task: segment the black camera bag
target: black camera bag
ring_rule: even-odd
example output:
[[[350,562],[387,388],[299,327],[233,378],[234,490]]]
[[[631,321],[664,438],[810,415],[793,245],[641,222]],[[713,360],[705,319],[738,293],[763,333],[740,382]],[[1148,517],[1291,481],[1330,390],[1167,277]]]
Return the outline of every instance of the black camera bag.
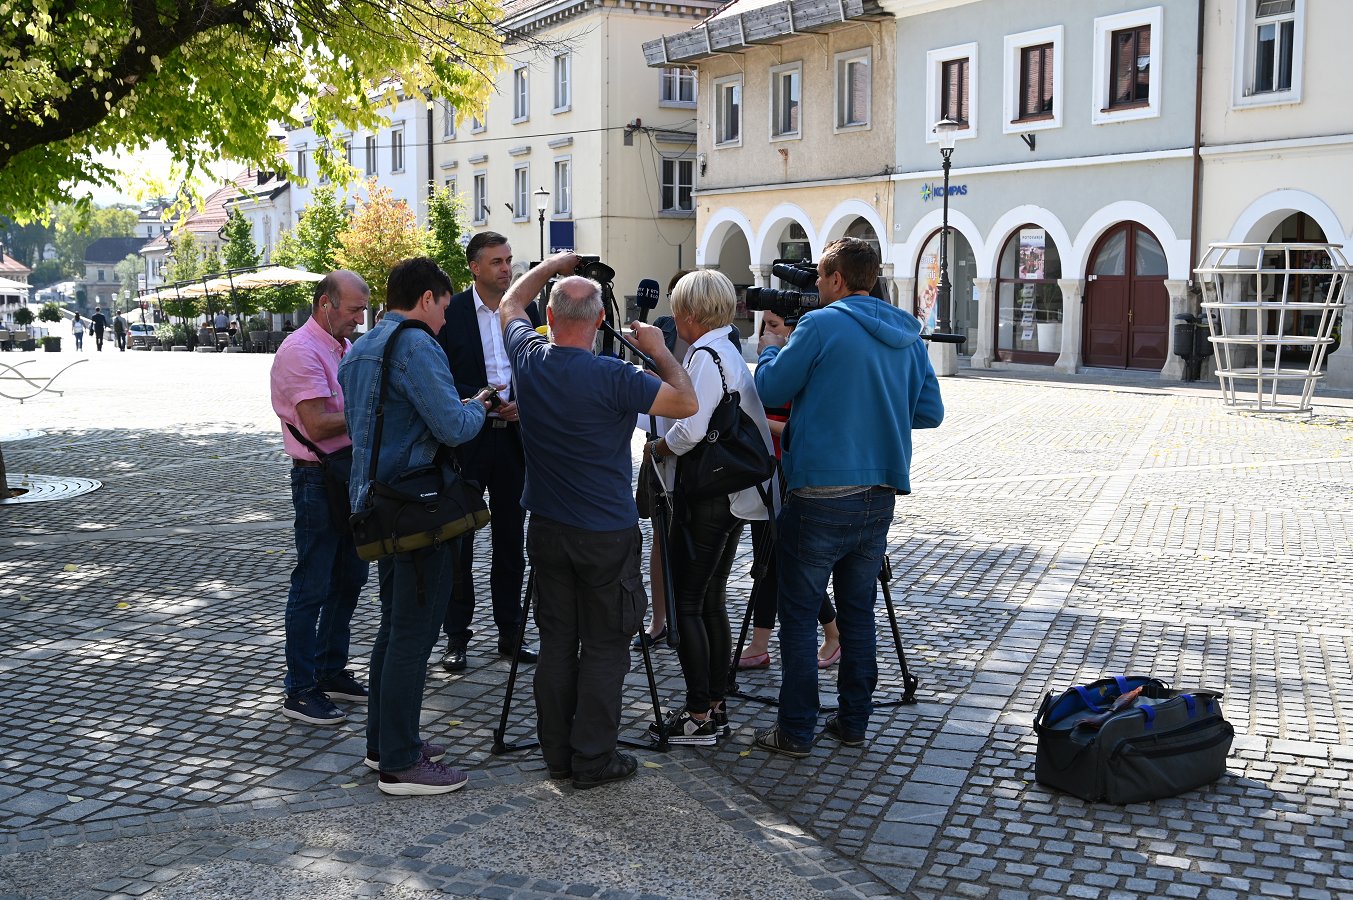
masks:
[[[368,562],[396,554],[422,549],[483,527],[491,519],[480,486],[462,477],[452,455],[443,448],[435,456],[432,464],[400,474],[386,483],[377,480],[376,475],[388,381],[387,375],[394,345],[401,331],[407,327],[427,327],[413,320],[405,320],[394,329],[387,342],[382,362],[379,393],[369,471],[369,487],[364,507],[350,516],[358,555]]]
[[[1048,692],[1034,720],[1037,737],[1036,780],[1041,784],[1063,790],[1085,800],[1125,804],[1171,797],[1211,783],[1225,774],[1226,762],[1235,729],[1224,719],[1220,707],[1221,693],[1213,690],[1176,691],[1158,679],[1141,676],[1117,676],[1074,687],[1056,696]],[[1114,701],[1138,687],[1142,692],[1121,710],[1113,711]]]
[[[770,479],[775,469],[776,459],[767,447],[755,422],[741,409],[739,392],[729,390],[726,377],[717,353],[709,347],[699,347],[710,353],[719,371],[724,394],[710,418],[706,436],[701,442],[677,458],[676,492],[688,500],[700,500],[729,495],[752,487],[759,487]]]

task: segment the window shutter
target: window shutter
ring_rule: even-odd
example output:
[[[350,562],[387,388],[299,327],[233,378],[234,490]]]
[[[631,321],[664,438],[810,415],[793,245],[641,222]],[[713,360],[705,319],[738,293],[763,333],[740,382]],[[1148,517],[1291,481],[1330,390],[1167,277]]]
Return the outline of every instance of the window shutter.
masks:
[[[1271,16],[1289,14],[1293,13],[1295,8],[1295,0],[1257,0],[1256,18],[1261,18]]]

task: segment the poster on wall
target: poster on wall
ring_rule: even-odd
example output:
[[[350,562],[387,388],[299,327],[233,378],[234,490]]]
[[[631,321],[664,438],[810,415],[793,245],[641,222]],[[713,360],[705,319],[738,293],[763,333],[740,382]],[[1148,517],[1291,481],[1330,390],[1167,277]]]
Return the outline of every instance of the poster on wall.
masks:
[[[933,331],[936,326],[936,306],[939,282],[939,258],[937,250],[932,249],[921,256],[918,268],[918,277],[916,309],[915,314],[924,324],[927,330]]]
[[[1045,278],[1046,232],[1040,228],[1020,229],[1019,244],[1019,278],[1036,280]]]

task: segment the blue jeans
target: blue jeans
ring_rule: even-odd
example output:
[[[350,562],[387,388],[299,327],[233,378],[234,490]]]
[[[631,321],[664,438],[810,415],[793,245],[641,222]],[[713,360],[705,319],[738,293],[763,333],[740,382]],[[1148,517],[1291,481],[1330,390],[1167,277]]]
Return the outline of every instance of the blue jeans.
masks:
[[[285,616],[287,674],[284,683],[288,696],[314,689],[319,681],[342,671],[347,666],[350,636],[350,622],[360,591],[368,577],[368,564],[358,557],[350,530],[333,522],[321,469],[295,466],[291,471],[292,500],[295,512],[294,533],[298,561],[292,573]]]
[[[808,744],[814,740],[819,709],[817,654],[817,617],[829,577],[834,589],[842,653],[838,670],[839,720],[847,734],[864,734],[868,726],[877,675],[874,611],[876,587],[895,504],[895,493],[889,488],[872,488],[867,491],[839,498],[807,498],[791,493],[778,520],[777,561],[779,568],[780,649],[783,669],[778,718],[782,731],[795,743]]]
[[[381,620],[371,654],[368,707],[367,748],[380,754],[380,770],[391,774],[408,769],[418,761],[423,743],[418,733],[428,660],[441,628],[454,578],[455,560],[460,548],[460,538],[430,547],[381,559],[378,563]]]

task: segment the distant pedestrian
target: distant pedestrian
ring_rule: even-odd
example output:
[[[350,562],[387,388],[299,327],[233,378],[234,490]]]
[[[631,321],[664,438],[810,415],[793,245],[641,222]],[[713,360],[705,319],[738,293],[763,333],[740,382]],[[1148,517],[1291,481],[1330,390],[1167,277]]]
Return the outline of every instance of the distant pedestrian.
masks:
[[[271,403],[283,425],[284,448],[293,461],[290,475],[297,561],[292,573],[285,614],[286,663],[284,715],[310,724],[337,725],[347,716],[332,700],[366,701],[368,689],[347,670],[350,635],[350,620],[368,575],[368,565],[358,557],[347,522],[336,520],[321,466],[313,447],[328,455],[351,445],[344,416],[344,394],[337,377],[340,360],[350,347],[349,337],[365,313],[370,293],[364,281],[352,272],[330,272],[315,288],[314,314],[304,327],[282,343],[271,369]]]
[[[82,352],[82,343],[86,328],[85,324],[80,315],[76,313],[72,322],[71,328],[75,343],[75,349]]]
[[[230,324],[228,315],[223,309],[214,315],[213,322],[213,326],[217,332],[227,332]]]
[[[109,324],[100,307],[96,307],[94,315],[91,316],[90,323],[94,331],[96,342],[96,350],[101,352],[103,344],[105,330]]]
[[[119,312],[113,320],[112,327],[116,344],[119,350],[125,352],[126,348],[127,322]]]

